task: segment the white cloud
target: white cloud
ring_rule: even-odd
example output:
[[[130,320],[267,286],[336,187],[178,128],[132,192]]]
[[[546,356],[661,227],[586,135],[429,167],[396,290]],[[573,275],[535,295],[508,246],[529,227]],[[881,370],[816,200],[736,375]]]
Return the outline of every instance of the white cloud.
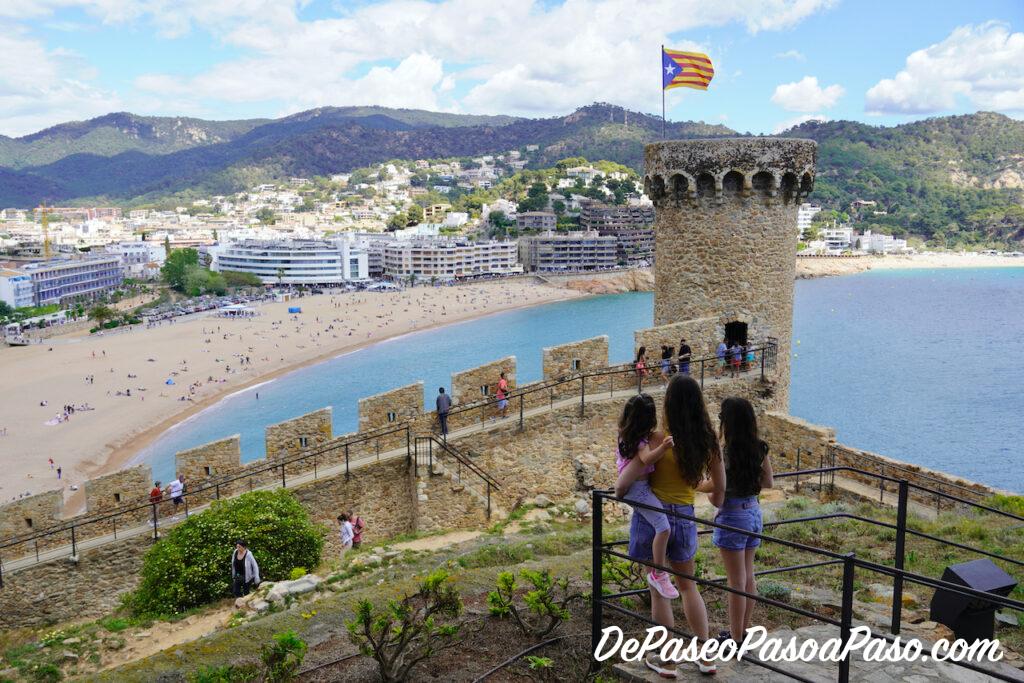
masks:
[[[779,59],[791,59],[797,61],[805,61],[806,57],[799,51],[795,49],[791,49],[784,52],[776,53],[775,57]]]
[[[908,56],[905,67],[892,78],[883,79],[867,91],[865,107],[869,113],[886,114],[925,114],[954,109],[961,98],[978,108],[999,111],[1024,111],[1024,32],[1011,33],[1007,25],[997,22],[987,22],[980,25],[958,27],[942,42],[914,52]]]
[[[383,0],[371,4],[341,3],[337,15],[313,20],[301,19],[300,11],[307,0],[0,0],[0,16],[18,21],[28,18],[61,18],[60,9],[74,7],[101,24],[150,28],[169,38],[201,30],[235,54],[198,73],[155,71],[138,76],[121,98],[131,103],[146,102],[152,112],[205,111],[214,116],[232,103],[263,102],[295,111],[312,106],[374,103],[419,108],[456,108],[487,113],[558,115],[588,102],[605,101],[651,111],[660,107],[660,92],[651,83],[651,73],[658,68],[658,43],[682,49],[709,51],[722,78],[733,71],[712,45],[670,40],[668,36],[707,27],[738,25],[753,33],[787,28],[833,5],[836,0],[735,0],[707,4],[706,0],[648,0],[639,11],[635,0],[505,0],[489,4],[482,12],[480,0]],[[12,128],[0,112],[0,131]]]
[[[789,111],[808,112],[832,107],[845,92],[844,88],[837,84],[821,88],[816,77],[806,76],[801,80],[796,82],[778,85],[771,98],[772,102]]]
[[[832,120],[821,114],[810,114],[808,115],[803,115],[782,121],[774,127],[772,133],[777,134],[781,133],[793,127],[809,121],[819,121],[824,122]]]

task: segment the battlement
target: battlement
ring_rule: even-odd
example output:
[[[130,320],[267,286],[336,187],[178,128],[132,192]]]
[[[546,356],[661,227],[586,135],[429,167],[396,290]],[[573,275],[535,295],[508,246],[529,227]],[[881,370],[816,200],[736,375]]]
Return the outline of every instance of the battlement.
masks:
[[[747,199],[757,197],[769,199],[778,198],[785,204],[798,203],[813,190],[817,144],[810,140],[775,138],[733,138],[668,141],[647,145],[645,152],[645,191],[659,209],[666,204],[699,206],[702,201],[722,202],[730,198]]]

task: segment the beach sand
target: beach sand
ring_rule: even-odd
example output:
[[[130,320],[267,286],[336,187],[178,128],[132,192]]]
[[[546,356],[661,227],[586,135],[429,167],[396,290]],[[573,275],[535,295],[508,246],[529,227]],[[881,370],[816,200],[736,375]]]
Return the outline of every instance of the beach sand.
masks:
[[[501,311],[582,296],[579,292],[537,284],[528,280],[512,280],[439,288],[417,288],[400,292],[326,294],[259,306],[257,318],[227,319],[202,314],[152,327],[94,335],[81,333],[56,337],[36,346],[0,348],[0,377],[4,378],[0,401],[0,435],[0,461],[4,474],[0,481],[0,504],[20,495],[64,487],[68,512],[84,505],[83,481],[121,468],[140,449],[166,429],[230,393],[300,367],[398,335]],[[66,404],[93,408],[75,411],[66,421],[55,422]],[[296,317],[287,313],[288,306],[300,306],[303,312]],[[57,477],[56,466],[63,468],[60,481]]]
[[[1024,268],[1024,258],[970,253],[926,253],[904,256],[867,256],[843,258],[829,257],[801,257],[797,259],[797,279],[854,274],[868,270],[889,270],[943,268],[993,268],[1016,267]]]

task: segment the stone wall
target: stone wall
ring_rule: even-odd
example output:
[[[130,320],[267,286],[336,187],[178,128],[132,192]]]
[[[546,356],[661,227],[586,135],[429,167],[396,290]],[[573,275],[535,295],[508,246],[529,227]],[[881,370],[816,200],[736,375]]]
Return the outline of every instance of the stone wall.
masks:
[[[828,463],[829,448],[835,441],[835,431],[780,412],[767,411],[759,416],[759,431],[761,438],[768,443],[773,466],[776,472],[797,470],[797,450],[800,450],[800,469],[808,469],[817,468],[821,462]]]
[[[86,481],[84,486],[87,514],[108,512],[127,505],[138,505],[148,503],[148,495],[153,482],[151,466],[140,465],[129,469],[118,471],[98,478]],[[108,533],[116,526],[123,528],[146,522],[150,519],[151,512],[149,508],[143,507],[138,510],[127,514],[120,515],[116,518],[88,525],[81,530],[85,533],[80,538]]]
[[[645,150],[646,190],[656,206],[655,325],[660,325],[710,316],[747,324],[747,340],[760,343],[770,337],[778,339],[778,380],[773,408],[788,410],[793,296],[797,236],[796,216],[799,203],[813,188],[816,145],[813,141],[760,138],[739,138],[720,140],[669,141],[648,145]]]
[[[119,606],[121,595],[137,587],[144,554],[152,542],[151,536],[143,535],[81,551],[76,559],[64,558],[44,563],[13,573],[5,573],[3,587],[0,591],[0,630],[95,618],[111,612]]]
[[[295,455],[304,450],[315,448],[332,440],[332,407],[327,407],[265,428],[265,452],[267,460]]]
[[[451,389],[453,409],[466,404],[479,403],[479,408],[451,415],[449,419],[449,429],[454,430],[493,416],[497,412],[496,389],[501,373],[505,372],[510,390],[516,388],[516,358],[511,356],[474,368],[451,374]],[[486,386],[486,393],[482,390]]]
[[[176,474],[183,475],[186,486],[195,491],[208,479],[237,473],[241,468],[240,435],[235,435],[184,451],[178,452],[175,457],[176,463]],[[204,491],[194,496],[190,496],[189,505],[197,505],[215,499],[214,491]],[[230,495],[234,489],[231,484],[221,488],[221,496]],[[163,482],[165,488],[168,482]]]
[[[590,339],[544,348],[542,364],[544,378],[549,379],[562,377],[574,374],[581,371],[605,368],[609,365],[608,346],[608,336],[599,336]]]
[[[671,346],[677,355],[681,339],[686,339],[691,348],[693,359],[713,356],[718,342],[723,336],[725,320],[717,316],[710,316],[696,319],[682,321],[636,331],[634,333],[634,356],[641,346],[646,347],[648,362],[655,363],[661,359],[660,350],[663,345]]]
[[[63,491],[59,488],[23,498],[4,505],[0,517],[0,537],[5,539],[30,533],[59,523],[63,517]],[[12,558],[33,552],[37,546],[34,542],[3,548],[4,557]],[[44,539],[39,540],[38,545],[39,549],[70,542],[70,539]]]
[[[359,425],[359,432],[363,433],[391,426],[397,426],[405,422],[425,422],[423,406],[424,396],[424,386],[422,381],[418,382],[360,399],[358,403]],[[405,436],[401,434],[393,434],[379,439],[379,447],[384,451],[396,448],[405,443]]]

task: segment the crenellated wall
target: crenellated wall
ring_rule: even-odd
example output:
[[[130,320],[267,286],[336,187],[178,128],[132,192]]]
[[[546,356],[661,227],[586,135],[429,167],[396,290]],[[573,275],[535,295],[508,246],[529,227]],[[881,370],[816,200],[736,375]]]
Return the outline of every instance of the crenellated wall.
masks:
[[[269,459],[294,455],[302,451],[323,445],[332,439],[332,407],[327,407],[289,420],[265,427],[265,456]]]
[[[583,371],[604,368],[609,365],[608,342],[608,337],[604,335],[581,341],[551,347],[543,348],[543,375],[545,379],[549,379],[562,377]]]
[[[147,465],[141,465],[128,469],[119,471],[94,479],[86,481],[84,486],[87,515],[112,511],[127,505],[137,505],[146,503],[149,499],[149,491],[154,482],[151,467]],[[116,519],[89,525],[87,535],[94,536],[109,533],[117,526],[125,527],[146,522],[152,513],[148,508],[143,507],[131,513],[120,516]]]
[[[4,539],[31,533],[59,523],[63,520],[64,503],[62,490],[58,489],[43,492],[5,504],[0,510],[0,538]],[[4,557],[9,558],[31,553],[36,550],[36,542],[3,548]],[[39,549],[68,542],[68,539],[40,539],[38,543]]]
[[[722,339],[725,323],[729,321],[722,317],[705,317],[697,319],[682,321],[636,331],[634,333],[634,354],[642,347],[646,347],[648,361],[654,363],[660,360],[661,345],[671,346],[677,354],[682,339],[686,339],[692,351],[692,358],[697,358],[713,356],[718,341]]]

